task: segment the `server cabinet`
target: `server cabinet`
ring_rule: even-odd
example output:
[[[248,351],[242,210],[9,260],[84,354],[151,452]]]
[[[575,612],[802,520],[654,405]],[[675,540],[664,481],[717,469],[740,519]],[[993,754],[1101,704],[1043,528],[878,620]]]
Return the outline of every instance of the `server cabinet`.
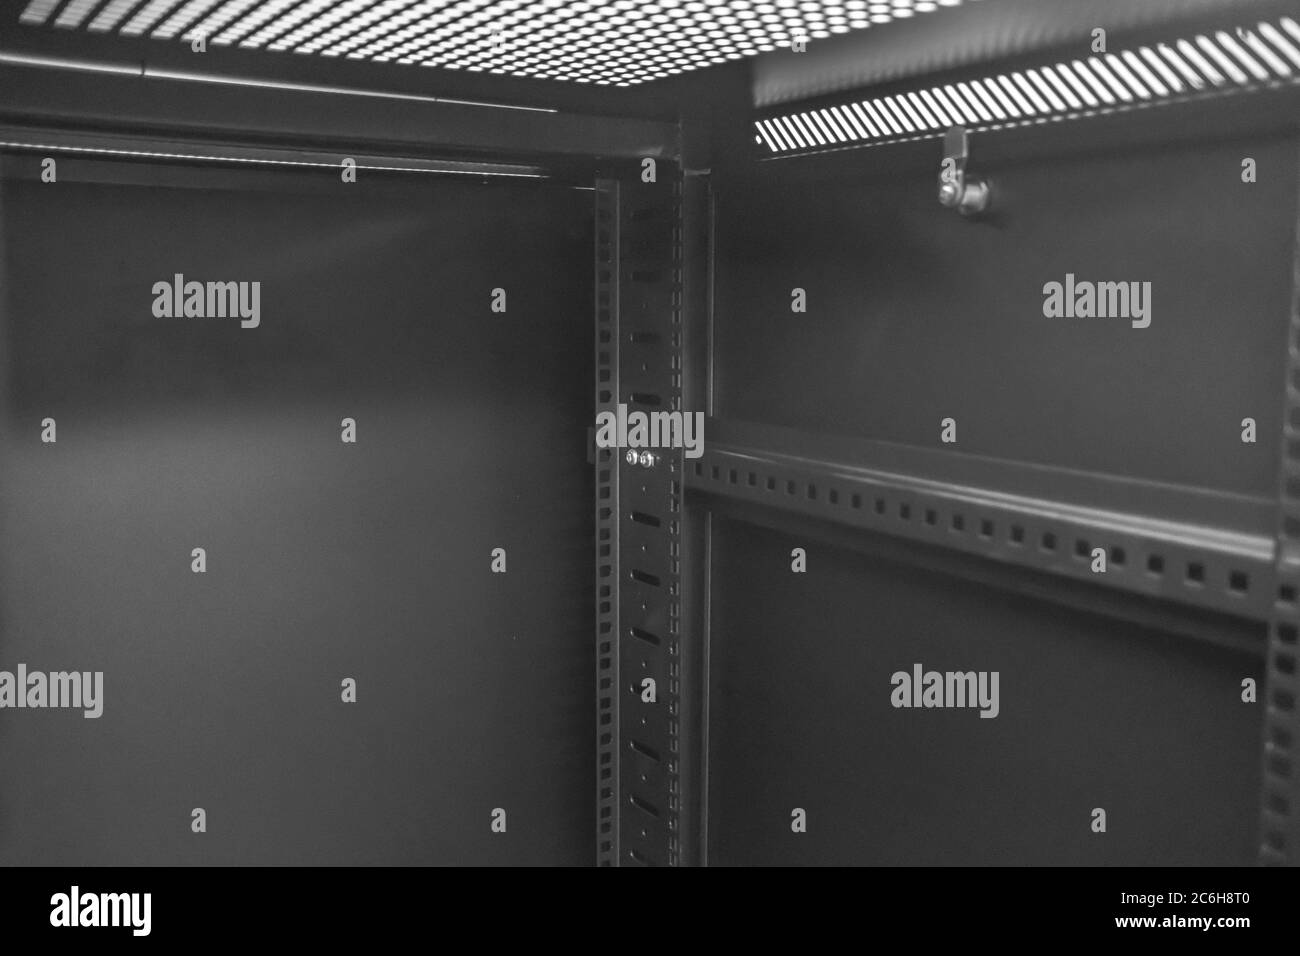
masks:
[[[22,3],[0,48],[4,460],[0,460],[0,665],[105,672],[105,717],[0,724],[5,862],[719,865],[1232,865],[1295,862],[1296,368],[1300,8],[1278,1],[979,3],[552,5]],[[260,282],[260,316],[187,314],[185,281]],[[602,422],[702,422],[703,443],[601,441]],[[204,808],[221,838],[193,841],[192,809]]]

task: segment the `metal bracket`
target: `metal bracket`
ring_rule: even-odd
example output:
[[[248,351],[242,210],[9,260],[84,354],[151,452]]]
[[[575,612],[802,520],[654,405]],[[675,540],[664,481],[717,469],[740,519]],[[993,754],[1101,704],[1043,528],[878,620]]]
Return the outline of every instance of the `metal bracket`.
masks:
[[[987,181],[967,174],[966,167],[969,156],[969,137],[966,129],[960,126],[951,128],[944,135],[944,157],[939,175],[939,200],[942,205],[955,209],[963,216],[972,216],[984,212],[989,204],[991,191]]]

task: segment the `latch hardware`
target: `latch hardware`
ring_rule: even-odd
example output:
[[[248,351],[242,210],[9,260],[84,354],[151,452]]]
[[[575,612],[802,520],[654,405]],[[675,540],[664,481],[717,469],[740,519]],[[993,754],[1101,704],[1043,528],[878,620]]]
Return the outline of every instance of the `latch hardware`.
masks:
[[[944,138],[944,156],[939,176],[939,201],[944,206],[955,209],[964,216],[972,216],[987,210],[990,198],[990,188],[987,180],[966,174],[966,166],[969,155],[969,138],[965,128],[959,126],[948,129]]]

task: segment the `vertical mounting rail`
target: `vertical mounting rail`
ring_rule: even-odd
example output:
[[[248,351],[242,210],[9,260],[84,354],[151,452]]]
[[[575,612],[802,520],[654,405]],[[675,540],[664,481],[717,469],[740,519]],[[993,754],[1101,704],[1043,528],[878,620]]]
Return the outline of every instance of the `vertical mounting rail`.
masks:
[[[1297,635],[1300,631],[1300,465],[1300,214],[1297,215],[1291,311],[1287,328],[1287,353],[1282,445],[1280,452],[1280,507],[1276,557],[1277,587],[1270,617],[1265,674],[1260,862],[1266,865],[1300,864],[1300,733],[1300,711],[1296,710],[1300,684],[1297,680]]]
[[[681,625],[680,546],[683,454],[681,447],[597,448],[598,858],[599,865],[678,865],[681,861]],[[623,404],[628,416],[682,412],[681,182],[677,165],[660,159],[654,182],[643,182],[639,166],[620,179],[597,181],[597,412],[615,412]]]
[[[596,532],[597,728],[597,865],[616,865],[619,851],[618,814],[619,754],[618,750],[619,658],[617,651],[619,612],[619,506],[619,458],[617,449],[595,447]],[[596,347],[596,414],[615,410],[618,392],[618,304],[619,186],[617,181],[601,180],[595,186]]]

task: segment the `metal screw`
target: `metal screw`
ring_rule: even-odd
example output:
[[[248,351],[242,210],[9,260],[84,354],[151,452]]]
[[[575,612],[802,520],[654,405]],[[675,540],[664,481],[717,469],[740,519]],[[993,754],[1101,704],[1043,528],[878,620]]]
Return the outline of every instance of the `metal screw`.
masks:
[[[638,462],[638,453],[634,450],[628,450],[626,454],[626,462],[630,465],[636,465]]]
[[[642,466],[648,468],[653,466],[656,460],[654,455],[649,452],[641,452],[639,461]]]

